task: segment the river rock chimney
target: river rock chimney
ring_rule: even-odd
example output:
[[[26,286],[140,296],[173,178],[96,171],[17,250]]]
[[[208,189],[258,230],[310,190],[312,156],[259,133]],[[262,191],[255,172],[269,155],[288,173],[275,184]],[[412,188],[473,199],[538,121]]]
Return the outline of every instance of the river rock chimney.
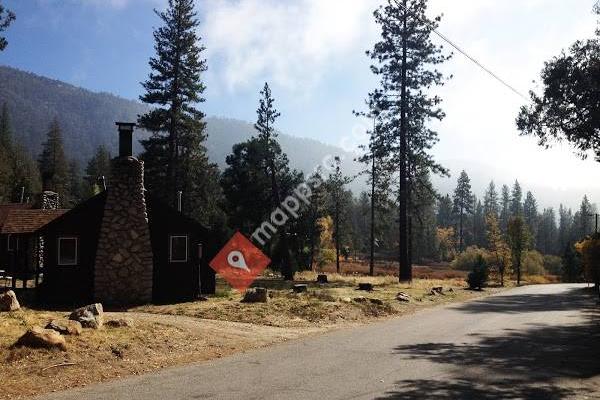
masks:
[[[146,205],[144,182],[144,163],[132,156],[132,137],[135,124],[118,122],[119,136],[119,157],[112,160],[109,182],[97,250],[94,274],[94,296],[96,301],[112,305],[142,304],[152,302],[153,274],[153,258]]]

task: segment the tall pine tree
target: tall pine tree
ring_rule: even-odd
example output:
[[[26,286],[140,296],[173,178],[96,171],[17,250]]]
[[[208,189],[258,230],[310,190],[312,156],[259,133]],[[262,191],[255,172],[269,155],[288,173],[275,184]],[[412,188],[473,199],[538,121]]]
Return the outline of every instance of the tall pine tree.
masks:
[[[221,197],[218,181],[218,168],[209,162],[204,145],[206,137],[205,130],[204,113],[195,108],[196,104],[204,102],[202,95],[205,89],[201,74],[207,70],[206,61],[201,59],[201,53],[205,50],[197,33],[199,24],[192,0],[169,0],[167,9],[162,12],[155,11],[162,21],[164,25],[154,31],[156,57],[151,58],[149,63],[152,71],[147,81],[142,84],[146,92],[140,98],[142,102],[153,106],[152,110],[139,118],[138,125],[154,134],[149,139],[142,141],[144,152],[142,157],[145,162],[147,180],[149,191],[172,206],[176,205],[178,191],[182,191],[184,212],[206,223],[213,223],[219,214],[218,203]]]
[[[456,188],[454,192],[453,203],[453,212],[457,219],[458,229],[457,228],[459,251],[464,251],[465,235],[465,223],[468,215],[473,214],[473,201],[474,197],[471,191],[470,179],[465,171],[462,171],[458,179]]]
[[[69,164],[65,155],[61,128],[57,119],[55,117],[49,128],[47,135],[47,139],[43,146],[42,152],[38,158],[38,165],[41,176],[43,190],[47,190],[55,192],[59,194],[59,198],[62,205],[68,205],[71,199],[69,187]]]

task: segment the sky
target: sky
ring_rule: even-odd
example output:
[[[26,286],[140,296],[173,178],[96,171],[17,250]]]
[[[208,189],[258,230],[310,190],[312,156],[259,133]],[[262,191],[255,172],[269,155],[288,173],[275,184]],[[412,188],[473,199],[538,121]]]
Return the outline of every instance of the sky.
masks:
[[[209,68],[204,78],[207,86],[206,101],[200,106],[207,115],[254,121],[260,89],[268,80],[282,115],[277,125],[283,132],[352,149],[366,140],[365,132],[372,123],[354,117],[352,111],[363,109],[365,96],[378,84],[369,69],[370,62],[365,53],[378,38],[379,32],[371,14],[381,0],[197,0],[201,24],[200,31]],[[149,74],[148,58],[153,55],[152,29],[160,24],[152,8],[163,9],[167,0],[1,0],[17,14],[17,19],[7,32],[9,46],[0,56],[1,63],[97,91],[109,92],[135,100],[143,92],[140,83]],[[442,69],[454,77],[439,91],[447,118],[434,125],[440,135],[440,143],[433,149],[436,157],[451,168],[454,181],[463,167],[472,175],[486,173],[481,179],[494,179],[499,183],[511,183],[517,178],[526,189],[545,191],[556,197],[551,203],[562,202],[561,196],[581,197],[586,193],[600,198],[600,165],[592,160],[580,161],[567,146],[543,151],[532,138],[518,136],[514,121],[520,107],[526,102],[457,53]],[[594,0],[430,0],[429,15],[444,14],[439,30],[522,93],[534,88],[544,63],[576,40],[593,36],[597,23],[592,11]]]

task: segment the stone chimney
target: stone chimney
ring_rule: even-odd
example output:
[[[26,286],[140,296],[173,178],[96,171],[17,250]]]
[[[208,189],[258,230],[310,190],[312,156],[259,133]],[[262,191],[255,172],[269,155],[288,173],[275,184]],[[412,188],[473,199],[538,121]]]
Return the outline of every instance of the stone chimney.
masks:
[[[117,123],[119,130],[119,157],[112,160],[111,173],[99,238],[94,271],[94,297],[96,301],[111,305],[142,304],[152,302],[153,272],[153,258],[145,199],[144,176],[144,164],[132,155],[132,136],[134,124],[126,123]]]

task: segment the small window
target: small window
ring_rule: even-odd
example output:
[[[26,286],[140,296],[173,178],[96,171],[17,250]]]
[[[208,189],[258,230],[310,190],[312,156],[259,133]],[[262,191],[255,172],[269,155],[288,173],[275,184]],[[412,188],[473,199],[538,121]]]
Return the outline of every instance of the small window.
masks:
[[[188,262],[188,237],[182,235],[180,236],[170,236],[170,262]]]
[[[18,236],[10,234],[7,237],[7,250],[10,251],[14,251],[18,250],[19,246],[19,240]]]
[[[58,264],[62,266],[68,266],[77,265],[78,261],[78,239],[74,237],[60,237],[58,240]]]

